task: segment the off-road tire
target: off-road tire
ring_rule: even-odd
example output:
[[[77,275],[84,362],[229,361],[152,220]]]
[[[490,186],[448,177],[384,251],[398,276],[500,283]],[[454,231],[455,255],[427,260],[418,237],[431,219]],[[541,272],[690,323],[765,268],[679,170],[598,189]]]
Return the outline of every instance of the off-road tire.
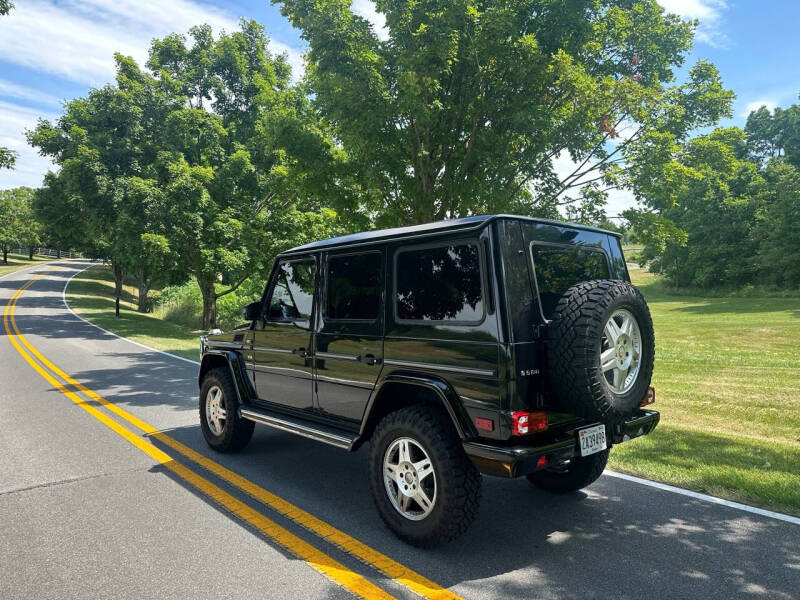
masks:
[[[550,384],[557,402],[564,411],[593,421],[612,422],[622,421],[638,409],[647,392],[652,376],[655,343],[652,320],[647,304],[639,291],[629,282],[606,280],[592,280],[573,285],[559,300],[548,328],[548,346],[547,350]],[[634,316],[640,329],[642,345],[639,370],[635,384],[624,394],[615,394],[609,389],[600,366],[601,345],[605,324],[617,309],[625,309]]]
[[[205,440],[211,448],[220,452],[236,452],[241,450],[249,443],[254,431],[254,422],[240,417],[238,412],[239,404],[237,392],[229,369],[225,368],[216,368],[211,370],[205,375],[200,389],[199,412],[201,427]],[[216,385],[221,389],[225,402],[226,418],[222,433],[218,435],[211,431],[206,419],[206,404],[209,390]]]
[[[610,450],[608,449],[589,456],[575,458],[570,461],[569,465],[560,470],[555,469],[539,471],[526,476],[529,481],[538,488],[555,493],[570,493],[586,487],[596,481],[601,475],[606,467]]]
[[[417,547],[432,547],[452,540],[466,532],[477,514],[481,493],[481,475],[467,457],[449,418],[439,407],[428,405],[414,405],[388,414],[380,422],[373,433],[370,456],[370,482],[373,498],[382,520],[400,538]],[[386,451],[394,441],[402,437],[410,438],[422,446],[432,462],[437,486],[437,497],[431,513],[421,521],[412,521],[400,514],[390,500],[383,480],[383,462]]]

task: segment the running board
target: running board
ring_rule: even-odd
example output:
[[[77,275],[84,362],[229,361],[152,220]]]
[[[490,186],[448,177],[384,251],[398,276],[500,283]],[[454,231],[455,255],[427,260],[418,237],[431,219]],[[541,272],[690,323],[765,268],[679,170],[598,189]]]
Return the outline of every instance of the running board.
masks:
[[[359,436],[355,433],[351,434],[325,425],[260,408],[246,407],[241,407],[239,411],[241,417],[273,428],[285,431],[347,450],[351,450]]]

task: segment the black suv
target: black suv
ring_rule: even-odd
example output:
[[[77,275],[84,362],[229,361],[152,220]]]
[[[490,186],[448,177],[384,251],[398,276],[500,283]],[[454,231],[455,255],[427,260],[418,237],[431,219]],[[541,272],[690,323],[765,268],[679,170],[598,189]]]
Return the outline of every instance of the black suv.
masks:
[[[398,536],[415,545],[430,546],[457,537],[468,528],[480,504],[481,473],[504,477],[524,476],[537,487],[556,492],[576,491],[595,481],[606,467],[610,446],[651,432],[659,421],[658,412],[645,408],[655,400],[650,384],[655,350],[650,312],[640,293],[631,285],[617,234],[593,228],[532,218],[500,215],[474,217],[327,239],[283,252],[277,259],[261,301],[248,305],[243,312],[248,323],[229,333],[213,333],[201,338],[200,418],[205,439],[217,451],[236,451],[247,445],[256,422],[352,451],[370,440],[370,486],[381,517]]]

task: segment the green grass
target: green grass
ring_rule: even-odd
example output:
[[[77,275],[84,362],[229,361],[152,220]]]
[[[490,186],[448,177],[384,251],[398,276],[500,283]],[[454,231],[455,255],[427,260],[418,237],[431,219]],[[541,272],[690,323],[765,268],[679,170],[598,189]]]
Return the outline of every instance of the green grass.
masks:
[[[124,287],[120,305],[120,318],[114,316],[114,288],[113,277],[108,267],[96,265],[76,276],[70,283],[67,290],[67,299],[72,309],[85,318],[103,328],[122,336],[154,348],[194,360],[199,360],[199,345],[198,336],[202,333],[188,326],[163,320],[155,315],[136,312],[136,289],[129,286]]]
[[[751,504],[800,515],[800,298],[671,296],[657,278],[641,269],[631,269],[631,275],[646,297],[653,316],[656,335],[656,360],[653,381],[657,394],[656,406],[662,413],[661,425],[649,436],[615,448],[610,463],[614,469]]]
[[[661,425],[650,435],[616,447],[611,455],[611,468],[621,471],[742,502],[800,515],[800,297],[718,297],[675,295],[654,276],[631,265],[630,274],[649,302],[656,330],[657,350],[653,383],[657,391],[656,408],[662,412]],[[102,327],[145,344],[197,360],[197,334],[191,328],[152,316],[135,313],[133,288],[126,288],[121,319],[113,317],[113,285],[107,268],[95,267],[75,278],[67,291],[72,308]]]
[[[54,259],[47,257],[34,256],[33,260],[28,259],[27,255],[9,254],[8,257],[8,264],[2,263],[2,257],[0,254],[0,276],[2,276],[33,265],[47,262]]]

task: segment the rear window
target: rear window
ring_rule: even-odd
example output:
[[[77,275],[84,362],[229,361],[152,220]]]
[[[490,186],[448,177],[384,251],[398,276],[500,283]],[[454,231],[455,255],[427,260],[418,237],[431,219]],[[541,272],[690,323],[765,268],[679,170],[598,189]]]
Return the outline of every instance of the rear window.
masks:
[[[381,254],[377,252],[363,254],[329,257],[328,262],[328,274],[326,316],[330,319],[355,320],[374,320],[378,318],[381,292]]]
[[[484,309],[480,267],[480,251],[476,243],[463,243],[398,251],[396,262],[396,317],[403,321],[442,321],[476,323],[483,319]]]
[[[610,279],[609,265],[606,256],[602,251],[570,246],[553,246],[537,244],[532,244],[531,250],[542,311],[545,318],[551,319],[558,301],[569,288],[577,283],[594,279]]]

